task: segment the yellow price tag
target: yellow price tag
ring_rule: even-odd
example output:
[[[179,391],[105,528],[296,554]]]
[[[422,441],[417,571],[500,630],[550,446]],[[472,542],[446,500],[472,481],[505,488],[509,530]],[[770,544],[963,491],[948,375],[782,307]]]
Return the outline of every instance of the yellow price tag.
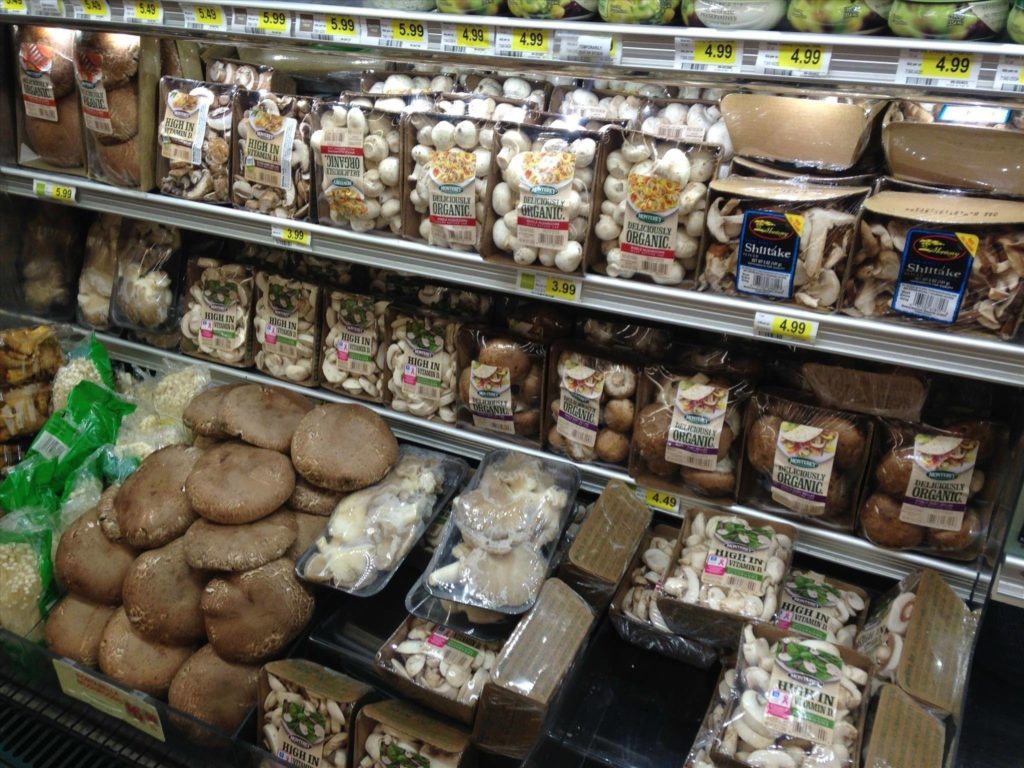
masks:
[[[333,15],[326,15],[324,18],[324,32],[329,35],[343,37],[355,37],[357,34],[357,25],[354,17]]]
[[[37,179],[33,181],[33,192],[37,197],[51,199],[57,202],[74,203],[76,199],[76,187],[55,184]]]
[[[134,8],[134,18],[141,21],[159,23],[162,19],[163,14],[160,3],[153,0],[136,0],[133,2]]]
[[[925,51],[922,55],[920,70],[922,77],[953,80],[966,80],[970,79],[974,63],[974,55],[969,53],[956,53],[940,51]]]
[[[425,24],[420,22],[399,20],[392,20],[390,26],[393,39],[409,42],[419,42],[421,43],[426,41],[426,31]]]
[[[110,13],[107,5],[106,0],[81,0],[84,13],[88,16],[102,17],[109,18]]]
[[[272,229],[272,235],[277,239],[288,244],[306,247],[311,246],[311,233],[303,229],[292,227],[280,227],[274,226]]]
[[[808,343],[813,343],[816,338],[818,327],[818,321],[800,319],[767,313],[757,312],[755,316],[754,327],[755,334],[762,337],[780,340]]]
[[[27,9],[26,0],[2,0],[0,7],[5,13],[12,14],[27,14]]]
[[[487,27],[472,25],[457,24],[455,27],[456,44],[463,47],[486,49],[491,47],[490,31]]]
[[[680,503],[678,496],[668,492],[649,489],[644,489],[642,499],[645,504],[652,509],[678,515]]]
[[[224,19],[222,9],[218,6],[212,6],[192,5],[194,19],[197,24],[205,26],[224,27]]]
[[[289,13],[283,11],[263,10],[259,10],[256,25],[258,30],[278,34],[284,34],[288,32],[290,27],[291,17]]]
[[[714,41],[694,41],[694,47],[693,60],[697,63],[715,65],[735,65],[737,61],[737,55],[738,47],[735,41],[729,40],[718,40]]]
[[[582,298],[582,282],[579,278],[573,277],[550,276],[527,271],[520,271],[518,278],[518,288],[536,295],[568,302],[580,302]]]
[[[550,39],[548,30],[532,29],[514,29],[512,33],[511,48],[513,52],[536,53],[543,53],[545,54],[550,52]]]
[[[779,46],[778,63],[781,68],[816,72],[822,70],[825,66],[827,59],[826,53],[827,49],[823,46],[819,46],[792,44],[783,44]]]

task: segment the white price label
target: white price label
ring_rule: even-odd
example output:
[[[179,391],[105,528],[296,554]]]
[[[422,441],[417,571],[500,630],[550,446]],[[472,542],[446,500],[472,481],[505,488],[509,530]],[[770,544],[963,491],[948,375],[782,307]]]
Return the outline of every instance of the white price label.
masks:
[[[363,42],[367,37],[366,23],[364,19],[352,16],[335,14],[316,14],[313,18],[312,39],[343,43],[356,43]]]
[[[106,0],[73,0],[73,18],[80,19],[109,21],[111,18],[110,9]]]
[[[183,5],[182,10],[186,26],[191,29],[212,30],[226,30],[225,16],[222,8],[215,5]]]
[[[33,15],[42,16],[53,16],[64,17],[64,3],[60,0],[28,0],[28,6],[32,9]]]
[[[75,187],[66,185],[57,184],[37,179],[33,179],[33,193],[38,197],[71,204],[76,202],[77,191]]]
[[[744,43],[737,40],[696,40],[685,38],[676,38],[675,63],[676,68],[694,72],[741,72],[743,67]]]
[[[560,45],[561,59],[573,61],[604,64],[611,63],[618,64],[621,60],[621,43],[619,37],[612,35],[595,35],[568,33],[558,33],[558,38]]]
[[[278,36],[287,36],[291,34],[292,20],[292,14],[286,11],[267,9],[248,9],[246,18],[245,31],[251,34],[264,34]]]
[[[495,47],[498,55],[516,58],[535,59],[553,59],[554,32],[544,29],[520,28],[498,30],[496,34]]]
[[[297,227],[278,225],[272,225],[271,235],[274,239],[285,245],[305,249],[311,249],[311,233],[307,230]]]
[[[819,325],[817,321],[795,318],[777,314],[758,312],[755,315],[753,330],[755,336],[770,339],[795,343],[814,344]]]
[[[442,46],[444,51],[456,53],[468,53],[491,54],[494,49],[494,40],[493,29],[487,26],[468,24],[444,24],[442,28]]]
[[[427,25],[423,22],[414,20],[393,20],[381,19],[380,24],[380,44],[389,47],[396,47],[406,49],[427,49],[429,46]]]
[[[763,43],[758,50],[756,65],[762,74],[804,77],[823,77],[828,75],[832,52],[829,46],[819,45]]]
[[[124,19],[126,23],[149,24],[162,24],[164,16],[164,10],[159,0],[124,0]]]
[[[1024,93],[1024,57],[1012,56],[1001,56],[995,74],[994,85],[997,90],[1013,93]]]
[[[896,79],[897,83],[915,86],[973,89],[977,86],[981,67],[982,55],[975,53],[965,53],[942,51],[931,51],[911,50],[902,52],[898,65]]]
[[[522,291],[528,292],[542,297],[575,303],[582,302],[582,279],[578,277],[556,275],[520,270],[518,276],[517,286]]]

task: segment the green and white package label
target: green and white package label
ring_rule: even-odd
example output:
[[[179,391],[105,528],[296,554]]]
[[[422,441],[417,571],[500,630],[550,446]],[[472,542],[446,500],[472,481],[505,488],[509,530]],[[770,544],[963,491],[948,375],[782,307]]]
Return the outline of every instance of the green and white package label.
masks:
[[[804,642],[788,639],[778,642],[766,698],[764,726],[774,733],[808,740],[827,747],[833,743],[837,719],[839,689],[844,663],[838,656],[810,647]]]

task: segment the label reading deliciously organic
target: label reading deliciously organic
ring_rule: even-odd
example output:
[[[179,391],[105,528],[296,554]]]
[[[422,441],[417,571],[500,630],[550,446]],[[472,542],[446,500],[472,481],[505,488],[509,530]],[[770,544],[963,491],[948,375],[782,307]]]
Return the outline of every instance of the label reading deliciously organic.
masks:
[[[237,349],[244,341],[246,326],[238,323],[235,312],[231,310],[236,306],[239,294],[238,285],[233,281],[206,277],[212,270],[204,272],[200,282],[203,304],[200,322],[200,337],[215,349],[226,350]]]
[[[534,152],[522,152],[512,162],[521,162],[520,198],[516,209],[517,221],[516,235],[520,246],[560,250],[568,244],[570,212],[566,207],[572,195],[572,183],[575,171],[575,156],[569,152]]]
[[[824,514],[828,492],[838,440],[838,431],[782,421],[777,441],[772,474],[771,498],[780,504],[803,515],[816,516]]]
[[[333,361],[336,369],[355,375],[369,375],[377,370],[374,359],[376,343],[376,323],[373,300],[349,295],[342,297],[339,313],[339,324],[328,331],[335,336]]]
[[[21,90],[25,116],[52,122],[58,122],[58,115],[52,80],[50,76],[55,53],[51,47],[40,43],[22,43],[19,50]]]
[[[474,154],[458,148],[434,153],[430,163],[428,182],[429,217],[432,239],[473,246],[477,239],[476,201],[476,158]]]
[[[83,116],[83,121],[87,129],[97,134],[106,135],[114,134],[106,92],[102,82],[102,56],[94,51],[80,48],[76,51],[75,65]]]
[[[506,367],[483,364],[474,359],[471,363],[469,398],[469,407],[473,417],[474,425],[480,428],[511,434],[515,434],[513,407],[511,394],[510,370]]]
[[[900,521],[948,531],[959,531],[962,525],[971,486],[979,445],[977,441],[946,435],[916,434],[914,442],[913,466],[900,511]]]
[[[719,521],[700,578],[702,583],[741,591],[756,596],[764,596],[766,585],[765,580],[770,549],[776,535],[770,527],[752,527],[747,521],[737,519]]]
[[[728,406],[729,392],[727,388],[683,380],[678,384],[665,453],[665,460],[684,466],[712,472],[717,464],[718,447],[725,422],[725,416]]]
[[[198,166],[202,161],[202,146],[205,138],[207,114],[210,104],[208,100],[184,91],[172,90],[167,95],[164,117],[159,129],[159,140],[162,156],[171,160],[184,162]]]
[[[313,290],[310,286],[276,275],[268,276],[268,301],[270,316],[265,318],[264,337],[263,347],[265,351],[275,353],[291,360],[303,356],[299,346],[299,323],[300,313],[307,311],[313,297]]]
[[[324,130],[320,148],[325,188],[332,189],[337,188],[342,189],[351,188],[361,180],[364,172],[364,134],[363,130],[344,128],[329,128]]]
[[[792,639],[778,642],[766,698],[764,726],[776,733],[809,740],[827,747],[833,743],[838,707],[838,697],[843,666],[842,658]]]
[[[443,326],[431,326],[420,320],[413,320],[409,322],[405,340],[412,347],[412,353],[406,356],[402,371],[400,390],[408,397],[422,398],[430,400],[441,400],[443,385],[443,373],[448,367],[449,356],[444,350],[445,330]]]
[[[775,622],[778,627],[821,640],[826,640],[829,635],[829,624],[839,619],[838,603],[843,597],[838,590],[825,582],[824,576],[812,572],[802,573],[792,571],[785,584]]]
[[[627,203],[623,227],[619,239],[623,267],[627,270],[656,277],[666,277],[674,262],[678,224],[679,201],[682,187],[679,183],[661,177],[631,173],[627,180]]]
[[[781,299],[792,298],[793,284],[804,220],[800,214],[780,213],[754,210],[744,213],[738,248],[738,259],[736,289],[742,293]]]
[[[425,655],[435,657],[447,665],[469,670],[478,656],[480,651],[455,639],[453,631],[447,628],[437,628],[426,640],[423,647]]]
[[[316,768],[321,765],[326,740],[329,735],[328,721],[324,715],[300,701],[287,701],[282,704],[282,720],[285,736],[277,753],[277,757],[288,764],[310,768]]]
[[[295,119],[270,113],[257,107],[250,110],[245,119],[246,125],[246,135],[243,146],[243,176],[248,181],[281,189],[289,189],[292,185],[292,170],[291,166],[293,141],[297,123]]]
[[[911,229],[907,235],[891,306],[894,312],[948,324],[956,322],[980,239],[973,234],[917,229]]]
[[[562,380],[556,427],[558,434],[570,441],[591,448],[595,446],[600,420],[600,403],[605,381],[604,373],[593,369],[581,363],[577,363],[566,368]]]

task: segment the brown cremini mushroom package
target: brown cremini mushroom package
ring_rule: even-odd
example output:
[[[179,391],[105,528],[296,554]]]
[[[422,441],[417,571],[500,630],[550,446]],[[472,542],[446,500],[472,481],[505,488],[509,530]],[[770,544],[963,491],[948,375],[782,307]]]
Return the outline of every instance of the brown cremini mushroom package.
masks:
[[[440,766],[447,768],[468,768],[475,763],[469,733],[433,717],[415,705],[394,698],[366,705],[359,711],[355,726],[355,739],[351,765],[358,768],[388,768],[395,765]]]

